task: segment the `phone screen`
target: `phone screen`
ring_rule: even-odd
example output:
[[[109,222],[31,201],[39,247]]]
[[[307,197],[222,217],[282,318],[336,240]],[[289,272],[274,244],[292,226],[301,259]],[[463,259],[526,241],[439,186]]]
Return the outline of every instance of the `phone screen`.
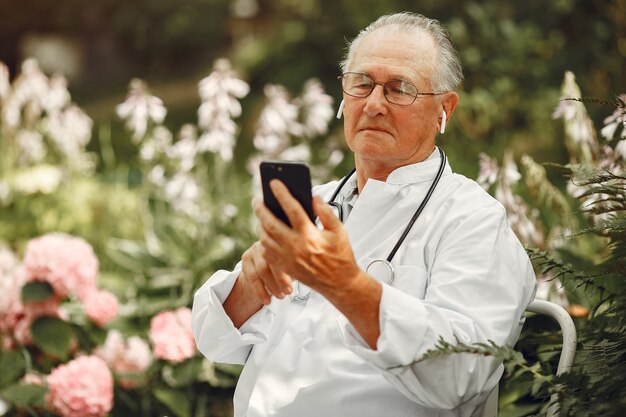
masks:
[[[310,175],[308,166],[302,163],[294,162],[270,161],[261,162],[260,169],[264,201],[265,205],[271,210],[274,215],[288,225],[291,226],[289,220],[273,194],[269,186],[269,182],[274,178],[278,179],[284,183],[292,194],[300,203],[305,210],[312,222],[314,222],[315,217],[313,213]]]

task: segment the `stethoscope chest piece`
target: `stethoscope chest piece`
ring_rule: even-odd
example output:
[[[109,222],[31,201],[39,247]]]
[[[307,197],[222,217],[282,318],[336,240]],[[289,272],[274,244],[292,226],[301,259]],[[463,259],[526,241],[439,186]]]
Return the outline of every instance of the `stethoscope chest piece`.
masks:
[[[295,281],[295,288],[293,293],[290,297],[292,301],[303,302],[307,302],[311,295],[311,289],[297,281]]]
[[[366,273],[373,277],[379,281],[385,283],[389,285],[393,282],[395,272],[393,266],[389,261],[381,259],[376,259],[369,264],[366,269]]]

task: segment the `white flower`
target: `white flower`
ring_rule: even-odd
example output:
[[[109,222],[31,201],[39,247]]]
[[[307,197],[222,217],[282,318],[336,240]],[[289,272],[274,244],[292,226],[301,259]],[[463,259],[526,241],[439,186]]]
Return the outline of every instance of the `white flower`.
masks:
[[[615,151],[620,155],[623,160],[626,160],[626,140],[621,140],[616,144],[615,149]]]
[[[14,185],[17,190],[24,194],[33,194],[38,193],[49,194],[55,191],[59,186],[63,178],[63,173],[59,168],[51,165],[41,164],[20,172],[16,176],[14,180]]]
[[[178,161],[180,170],[184,172],[187,172],[194,168],[195,164],[195,159],[198,152],[198,146],[195,137],[196,134],[194,126],[188,125],[190,126],[183,126],[180,133],[180,139],[166,151],[169,158],[174,159]]]
[[[201,98],[202,104],[198,112],[199,120],[199,126],[204,129],[209,129],[211,120],[213,119],[215,114],[225,113],[230,117],[237,117],[241,115],[241,105],[237,99],[245,97],[249,92],[249,85],[244,81],[237,78],[236,73],[232,70],[229,61],[222,58],[215,61],[213,72],[199,82],[199,94]]]
[[[301,108],[303,115],[303,126],[304,134],[311,137],[328,133],[329,124],[335,114],[332,106],[334,101],[330,95],[326,94],[319,80],[315,79],[310,79],[305,84],[303,94],[294,102]]]
[[[148,128],[149,123],[161,124],[164,121],[167,111],[161,99],[148,93],[147,83],[139,79],[134,79],[130,81],[129,92],[125,102],[119,104],[116,108],[117,115],[126,122],[127,128],[133,132],[133,139],[135,143],[139,143],[146,133]]]
[[[0,102],[8,95],[11,89],[8,67],[4,63],[0,61]]]
[[[612,114],[604,119],[605,126],[601,129],[601,135],[608,141],[612,140],[618,127],[621,126],[622,128],[620,136],[621,139],[626,139],[626,109],[618,106]],[[622,102],[626,102],[626,94],[623,94],[618,97]]]
[[[505,205],[507,213],[507,218],[513,230],[519,239],[523,244],[538,247],[543,247],[545,242],[544,234],[538,222],[539,212],[537,209],[531,209],[519,196],[515,195]]]
[[[235,248],[236,247],[236,243],[235,239],[232,238],[227,236],[222,236],[219,240],[220,247],[222,251],[223,254],[227,254],[232,252]]]
[[[618,141],[614,149],[607,145],[602,144],[601,148],[600,159],[599,163],[601,168],[610,172],[618,174],[622,172],[623,168],[622,160],[626,160],[626,140],[622,140]]]
[[[44,159],[47,153],[47,149],[44,143],[44,138],[39,132],[30,130],[20,130],[15,134],[15,139],[18,150],[18,164],[23,165],[27,165],[40,162]]]
[[[279,159],[283,160],[292,161],[308,161],[311,156],[311,152],[310,147],[306,144],[299,144],[301,145],[294,146],[286,149],[279,155]]]
[[[175,210],[189,215],[192,217],[198,217],[200,214],[200,210],[198,202],[200,194],[200,188],[194,178],[190,175],[181,172],[176,174],[166,183],[164,188],[165,196]]]
[[[201,152],[208,151],[219,154],[224,161],[228,161],[232,160],[233,154],[233,149],[235,145],[235,140],[233,135],[223,130],[206,131],[198,140],[198,151]]]
[[[223,223],[226,223],[235,217],[239,212],[239,210],[237,206],[233,204],[227,204],[222,207],[221,214],[221,219]]]
[[[495,183],[499,172],[499,167],[497,161],[493,158],[484,153],[480,153],[479,158],[479,173],[477,181],[484,189],[488,189],[491,185]]]
[[[284,87],[276,85],[266,85],[264,91],[267,101],[267,103],[261,114],[253,141],[255,148],[264,153],[270,155],[276,155],[289,145],[290,135],[300,135],[303,130],[302,125],[298,123],[298,106],[292,103],[288,94]]]
[[[257,129],[256,135],[253,140],[255,148],[259,150],[263,153],[269,155],[275,155],[279,154],[282,149],[289,145],[289,137],[285,135],[280,135],[275,133],[270,130]]]
[[[48,79],[40,70],[37,62],[33,59],[28,59],[23,62],[21,69],[22,73],[14,80],[12,93],[8,96],[4,105],[4,112],[3,117],[8,126],[15,129],[22,121],[22,114],[25,119],[25,123],[31,123],[39,118],[43,110],[43,106],[49,90]]]
[[[343,151],[339,149],[334,149],[330,154],[328,158],[328,166],[331,167],[335,167],[339,165],[343,160],[345,156]]]
[[[66,78],[60,75],[54,75],[49,81],[49,88],[46,96],[43,102],[43,106],[48,114],[60,111],[70,103],[71,97],[67,87],[67,82]]]
[[[232,158],[237,126],[231,119],[240,116],[242,109],[238,99],[245,97],[249,91],[249,87],[247,83],[237,78],[228,61],[222,58],[215,62],[213,72],[199,82],[199,93],[202,102],[198,110],[198,125],[203,131],[198,141],[197,151],[203,153],[207,151],[218,154],[224,161],[230,161]]]
[[[168,129],[163,126],[157,126],[149,137],[145,140],[140,149],[140,158],[146,161],[151,161],[155,159],[159,156],[166,153],[170,147],[172,142],[172,134]]]
[[[62,112],[51,114],[46,120],[45,126],[51,138],[59,151],[70,163],[74,164],[75,160],[80,158],[91,138],[93,122],[82,109],[75,105],[71,105]]]
[[[148,178],[149,182],[157,186],[161,187],[166,184],[165,175],[165,168],[161,165],[156,165],[149,171]]]
[[[521,175],[514,161],[512,154],[508,152],[504,155],[502,170],[503,180],[510,184],[514,184],[518,182],[521,177]]]
[[[579,162],[589,164],[595,161],[599,152],[599,145],[597,141],[593,124],[588,115],[584,105],[581,102],[570,99],[582,97],[580,89],[576,83],[574,74],[570,71],[566,72],[562,88],[562,94],[563,96],[553,114],[553,118],[563,118],[565,126],[566,140],[566,145],[569,151],[571,161],[575,163]]]

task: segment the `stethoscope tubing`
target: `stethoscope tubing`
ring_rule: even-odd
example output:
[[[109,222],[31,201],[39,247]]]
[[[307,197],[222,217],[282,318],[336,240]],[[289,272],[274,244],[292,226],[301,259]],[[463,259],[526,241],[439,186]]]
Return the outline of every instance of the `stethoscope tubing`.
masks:
[[[390,273],[386,284],[391,284],[394,278],[395,272],[391,262],[412,228],[416,221],[419,217],[430,199],[444,172],[447,160],[445,152],[440,148],[439,149],[441,160],[437,173],[424,198],[408,223],[400,237],[385,260],[377,259],[371,262],[367,267],[366,272],[376,263],[384,264]],[[341,181],[328,202],[328,204],[338,208],[340,214],[342,211],[340,204],[334,201],[348,180],[355,172],[357,168],[353,168]],[[310,291],[304,296],[300,295],[300,283],[298,280],[297,284],[296,295],[291,296],[292,300],[304,302],[308,300],[310,296]],[[340,220],[343,221],[342,216],[340,215]]]
[[[440,148],[439,149],[441,160],[438,171],[433,181],[420,205],[417,209],[394,247],[389,254],[386,260],[390,263],[401,245],[404,241],[418,218],[421,214],[426,205],[430,199],[444,172],[447,159],[444,151]]]

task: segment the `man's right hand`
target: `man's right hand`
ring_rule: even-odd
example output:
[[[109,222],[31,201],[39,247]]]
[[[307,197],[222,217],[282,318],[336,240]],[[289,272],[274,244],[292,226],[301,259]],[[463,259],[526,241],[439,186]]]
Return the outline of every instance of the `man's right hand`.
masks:
[[[242,255],[242,270],[236,281],[232,290],[223,305],[224,310],[231,319],[237,329],[261,308],[271,302],[271,295],[281,299],[291,293],[291,280],[288,275],[274,270],[268,265],[263,256],[263,246],[257,241]]]

